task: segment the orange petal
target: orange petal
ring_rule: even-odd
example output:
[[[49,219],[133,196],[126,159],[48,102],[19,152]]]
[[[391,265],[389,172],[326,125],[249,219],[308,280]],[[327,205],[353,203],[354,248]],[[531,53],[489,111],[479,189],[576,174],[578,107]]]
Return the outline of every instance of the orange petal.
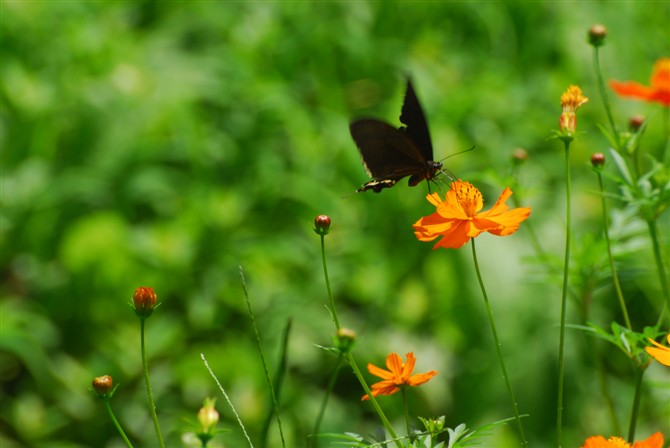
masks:
[[[405,382],[408,380],[414,369],[416,361],[416,359],[412,351],[406,354],[406,361],[403,367],[401,377],[402,381]]]
[[[653,91],[651,88],[632,81],[622,82],[611,80],[610,82],[610,86],[615,92],[621,96],[642,99],[648,101],[652,99]]]
[[[396,377],[400,377],[402,373],[403,366],[403,362],[401,357],[396,353],[390,353],[387,357],[386,361],[386,365],[391,373]]]
[[[469,234],[471,227],[470,221],[455,221],[452,227],[447,231],[441,233],[442,237],[434,246],[433,249],[444,248],[452,248],[456,249],[462,247],[471,237]]]
[[[409,379],[407,383],[411,386],[417,386],[427,382],[436,375],[438,371],[433,370],[428,372],[412,375]]]
[[[483,218],[501,214],[509,209],[509,208],[505,203],[508,198],[513,194],[511,188],[506,188],[501,194],[494,205],[490,210],[481,213],[476,216]]]
[[[374,397],[381,395],[390,395],[398,391],[399,389],[391,380],[385,380],[380,382],[376,383],[371,386],[371,393]],[[369,399],[369,395],[365,394],[361,399],[363,401]]]
[[[368,368],[369,373],[386,380],[389,380],[393,378],[393,373],[386,370],[385,370],[371,364],[368,364],[367,368]]]
[[[441,234],[449,231],[454,224],[454,220],[446,220],[439,213],[434,213],[420,219],[412,226],[415,230],[415,236],[421,241],[431,241],[436,238]]]
[[[654,433],[650,437],[643,441],[635,442],[631,448],[662,448],[664,443],[664,436],[659,432]]]
[[[496,224],[492,228],[482,229],[498,236],[506,236],[511,234],[518,230],[520,223],[527,219],[531,212],[531,208],[516,208],[496,216],[490,216],[485,220],[488,224],[492,223]],[[480,219],[476,219],[474,225],[481,229],[480,225],[485,224]]]
[[[454,189],[454,184],[452,184],[452,189],[448,191],[445,196],[445,201],[440,204],[437,208],[437,213],[438,213],[445,218],[450,219],[467,219],[468,216],[462,205],[458,199],[458,195]]]

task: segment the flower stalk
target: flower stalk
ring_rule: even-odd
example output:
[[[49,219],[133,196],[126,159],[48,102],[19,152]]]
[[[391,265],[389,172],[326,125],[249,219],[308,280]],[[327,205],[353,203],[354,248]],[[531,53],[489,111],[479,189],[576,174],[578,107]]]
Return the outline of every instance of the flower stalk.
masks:
[[[526,439],[517,402],[509,378],[502,353],[500,339],[499,341],[493,314],[480,270],[476,252],[475,241],[476,240],[472,239],[472,252],[474,265],[478,280],[481,289],[490,326],[493,337],[497,355],[502,373],[510,400],[511,400],[519,434],[522,440],[522,446],[528,447],[528,443]]]

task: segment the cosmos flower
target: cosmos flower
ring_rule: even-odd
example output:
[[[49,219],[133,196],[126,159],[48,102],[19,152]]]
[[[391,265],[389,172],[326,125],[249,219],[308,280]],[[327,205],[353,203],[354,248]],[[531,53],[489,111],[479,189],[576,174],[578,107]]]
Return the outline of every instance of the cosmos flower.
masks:
[[[416,359],[413,353],[411,352],[406,354],[406,362],[403,362],[401,357],[396,353],[389,354],[386,360],[387,371],[372,364],[368,364],[368,371],[372,374],[381,378],[382,381],[372,384],[371,389],[372,396],[385,395],[391,395],[399,391],[402,386],[418,386],[428,381],[439,372],[433,370],[425,373],[416,374],[412,375],[415,365]],[[369,396],[366,394],[361,400],[368,400]]]
[[[670,107],[670,58],[660,58],[654,65],[653,71],[650,80],[650,86],[646,86],[633,81],[622,82],[614,80],[610,80],[610,86],[619,96],[643,100],[649,102],[658,102],[666,107]]]
[[[487,211],[479,213],[483,206],[483,200],[481,192],[470,183],[458,180],[452,183],[451,188],[446,194],[444,202],[437,193],[428,194],[427,200],[436,206],[436,212],[417,221],[413,226],[417,238],[421,241],[431,241],[437,238],[442,237],[432,248],[461,248],[466,242],[484,232],[488,232],[500,236],[506,236],[515,232],[519,227],[520,223],[527,219],[531,211],[530,207],[510,209],[504,202],[513,194],[509,187],[504,190],[493,207]]]

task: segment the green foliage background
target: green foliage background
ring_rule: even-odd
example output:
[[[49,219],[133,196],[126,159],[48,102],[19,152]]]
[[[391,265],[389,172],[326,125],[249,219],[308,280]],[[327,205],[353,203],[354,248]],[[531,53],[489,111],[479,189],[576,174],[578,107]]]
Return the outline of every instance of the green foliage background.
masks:
[[[427,115],[438,159],[475,146],[475,150],[445,160],[450,171],[480,187],[489,207],[506,184],[513,148],[526,147],[530,158],[521,171],[520,196],[546,249],[561,259],[564,230],[563,145],[546,139],[557,126],[560,94],[571,84],[579,84],[591,101],[579,110],[579,137],[572,150],[576,244],[573,282],[591,300],[591,319],[602,326],[621,319],[612,289],[600,233],[600,204],[588,157],[609,147],[596,126],[607,121],[596,88],[586,30],[597,22],[609,28],[602,64],[607,77],[647,82],[654,60],[669,54],[670,5],[664,2],[166,2],[5,1],[1,3],[2,169],[0,227],[2,242],[1,443],[3,447],[118,447],[122,444],[102,408],[87,392],[92,377],[108,373],[121,385],[112,404],[135,446],[154,446],[142,379],[138,322],[127,305],[136,286],[154,286],[163,305],[148,322],[148,346],[155,396],[169,446],[177,446],[204,397],[218,394],[199,357],[204,353],[230,394],[253,437],[257,438],[268,407],[268,393],[243,297],[238,267],[243,265],[271,370],[276,368],[281,329],[292,318],[288,373],[282,400],[282,414],[290,447],[303,446],[322,398],[334,357],[314,347],[328,344],[333,335],[313,218],[322,212],[332,216],[333,230],[326,240],[332,285],[344,325],[357,331],[356,359],[381,365],[389,351],[417,353],[419,371],[439,369],[437,378],[410,393],[413,415],[446,415],[448,427],[464,422],[473,427],[511,416],[468,247],[455,251],[435,251],[415,239],[410,224],[433,210],[424,199],[427,187],[399,185],[380,194],[351,194],[367,178],[347,128],[352,117],[375,116],[397,124],[406,74],[411,74]],[[554,439],[560,283],[536,260],[524,228],[509,238],[479,237],[478,248],[511,375],[532,447],[551,446]],[[568,331],[564,446],[579,446],[589,434],[615,434],[607,416],[590,347],[596,345],[602,353],[618,417],[626,429],[633,392],[633,371],[623,354],[576,331]],[[661,296],[644,225],[619,210],[614,220],[625,289],[637,328],[655,323]],[[379,425],[351,372],[342,370],[322,431],[372,433]],[[668,371],[653,365],[647,376],[638,433],[645,437],[660,429],[670,438]],[[611,98],[621,128],[633,113],[650,114],[657,106]],[[245,446],[228,408],[219,400],[225,447]],[[661,114],[657,112],[644,137],[652,153],[663,144]],[[483,446],[517,447],[511,424],[486,439]],[[402,425],[400,396],[380,400],[392,419]],[[581,323],[576,303],[570,303],[569,323]],[[269,446],[279,446],[275,427]],[[663,224],[667,258],[667,212]]]

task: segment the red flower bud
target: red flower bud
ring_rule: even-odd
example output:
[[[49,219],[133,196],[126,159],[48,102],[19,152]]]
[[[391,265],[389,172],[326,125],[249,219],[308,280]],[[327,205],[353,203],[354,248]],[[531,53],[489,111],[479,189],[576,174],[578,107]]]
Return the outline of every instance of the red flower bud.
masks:
[[[101,398],[106,397],[114,390],[112,377],[108,375],[104,375],[93,379],[92,384],[93,389],[96,395]]]
[[[629,123],[630,130],[634,132],[639,130],[644,123],[645,119],[645,117],[641,115],[635,115],[630,118]]]
[[[315,218],[315,227],[314,231],[319,235],[326,235],[330,232],[331,220],[330,216],[324,215],[320,215]]]
[[[603,166],[606,160],[605,155],[602,153],[594,153],[591,157],[591,165],[597,168]]]
[[[152,313],[156,305],[157,297],[155,293],[153,288],[149,287],[138,287],[135,291],[133,298],[133,303],[136,314],[141,317],[149,317]]]

